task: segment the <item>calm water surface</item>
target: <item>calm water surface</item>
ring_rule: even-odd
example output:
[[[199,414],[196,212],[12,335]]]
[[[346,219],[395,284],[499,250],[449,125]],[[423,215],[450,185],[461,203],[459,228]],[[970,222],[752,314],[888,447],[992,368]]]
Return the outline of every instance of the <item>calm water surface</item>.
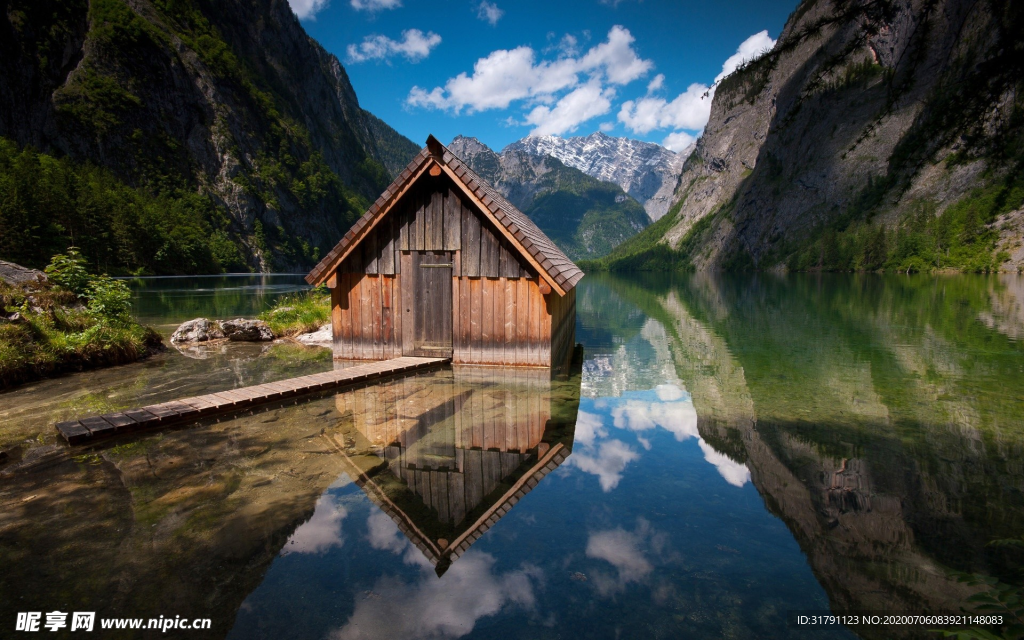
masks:
[[[935,637],[924,627],[797,628],[786,623],[790,612],[957,613],[974,590],[956,579],[959,571],[1021,584],[1024,556],[1018,546],[989,543],[1024,535],[1024,280],[1017,277],[754,276],[730,278],[698,275],[671,281],[588,276],[579,284],[577,340],[586,346],[582,372],[554,381],[530,372],[456,367],[268,408],[254,413],[72,450],[58,442],[51,424],[62,419],[311,373],[337,366],[326,351],[292,344],[226,345],[165,353],[141,363],[39,382],[0,395],[0,593],[0,638],[12,634],[17,611],[94,611],[100,616],[211,618],[212,631],[110,637],[269,638],[750,638]],[[303,288],[299,276],[136,280],[136,311],[166,333],[185,318],[253,315],[280,295]]]

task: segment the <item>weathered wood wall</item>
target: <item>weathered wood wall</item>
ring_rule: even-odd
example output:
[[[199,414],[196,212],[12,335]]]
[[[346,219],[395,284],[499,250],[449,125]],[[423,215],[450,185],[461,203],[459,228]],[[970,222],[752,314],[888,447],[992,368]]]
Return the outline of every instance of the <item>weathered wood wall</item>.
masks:
[[[514,279],[455,277],[453,296],[454,318],[453,362],[465,364],[518,365],[551,366],[551,316],[545,296],[541,294],[538,281],[524,278]],[[555,293],[547,297],[558,297]]]
[[[416,185],[341,264],[337,273],[338,286],[332,292],[335,357],[341,359],[371,359],[388,358],[411,353],[409,321],[402,331],[403,285],[410,286],[410,279],[402,276],[403,262],[408,270],[410,251],[452,251],[452,287],[453,363],[466,364],[560,366],[571,353],[574,339],[575,291],[562,298],[555,294],[541,295],[538,273],[521,258],[497,229],[476,211],[444,176]]]
[[[353,273],[337,273],[337,286],[331,289],[332,301],[333,354],[336,359],[370,360],[388,359],[403,356],[402,340],[401,279],[400,275],[368,275]]]

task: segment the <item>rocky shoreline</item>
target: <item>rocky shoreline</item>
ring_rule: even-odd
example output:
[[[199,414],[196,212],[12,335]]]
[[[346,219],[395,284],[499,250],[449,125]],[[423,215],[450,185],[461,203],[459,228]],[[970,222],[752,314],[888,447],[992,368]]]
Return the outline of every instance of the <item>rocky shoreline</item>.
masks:
[[[330,324],[326,324],[315,330],[294,335],[276,335],[266,321],[255,319],[238,318],[230,320],[213,320],[206,318],[197,318],[181,324],[173,333],[170,340],[176,346],[186,347],[202,343],[212,343],[225,341],[236,342],[270,342],[278,340],[291,340],[307,346],[331,348],[332,344],[332,332]]]

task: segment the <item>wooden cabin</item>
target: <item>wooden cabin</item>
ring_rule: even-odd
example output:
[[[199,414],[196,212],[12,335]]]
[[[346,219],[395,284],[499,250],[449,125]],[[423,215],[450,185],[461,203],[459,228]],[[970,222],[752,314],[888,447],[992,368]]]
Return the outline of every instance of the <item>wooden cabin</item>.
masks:
[[[337,394],[337,406],[344,419],[338,430],[325,435],[337,451],[344,470],[434,566],[439,575],[566,458],[571,454],[579,403],[580,377],[554,383],[542,369],[459,367],[397,379]]]
[[[334,358],[378,360],[408,355],[451,358],[455,364],[511,365],[562,368],[570,361],[575,339],[575,286],[584,274],[527,216],[518,210],[431,135],[425,147],[305,279],[313,286],[326,282],[331,291]]]

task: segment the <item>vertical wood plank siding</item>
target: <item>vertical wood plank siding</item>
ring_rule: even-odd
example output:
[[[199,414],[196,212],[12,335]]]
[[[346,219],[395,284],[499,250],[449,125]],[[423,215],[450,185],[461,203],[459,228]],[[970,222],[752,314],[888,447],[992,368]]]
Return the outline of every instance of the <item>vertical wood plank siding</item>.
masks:
[[[331,293],[334,356],[340,359],[382,359],[400,356],[411,348],[413,326],[406,316],[415,310],[414,292],[410,291],[412,279],[399,276],[413,268],[413,251],[452,251],[452,305],[453,359],[454,363],[559,367],[570,358],[575,338],[575,289],[562,298],[555,294],[541,295],[538,275],[521,259],[505,238],[473,208],[444,176],[416,185],[337,268],[337,285]]]

